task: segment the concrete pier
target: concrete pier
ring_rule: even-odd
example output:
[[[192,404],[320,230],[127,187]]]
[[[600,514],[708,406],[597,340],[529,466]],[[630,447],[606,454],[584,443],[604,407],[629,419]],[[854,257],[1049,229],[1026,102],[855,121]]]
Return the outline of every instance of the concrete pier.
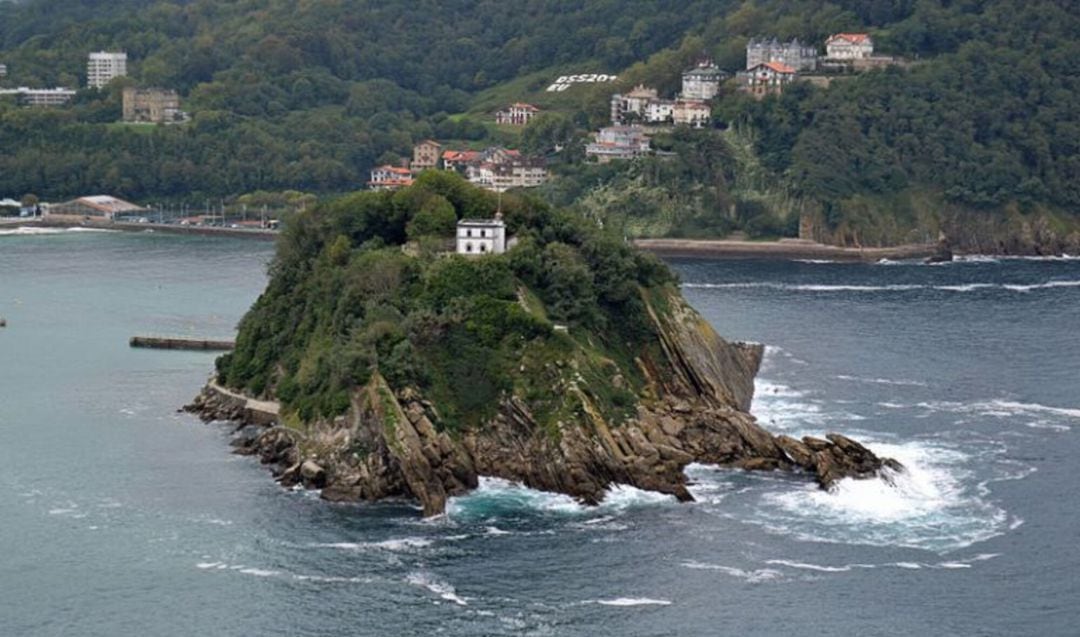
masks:
[[[130,347],[162,349],[173,349],[219,351],[233,350],[235,342],[231,340],[221,340],[184,337],[138,336],[132,336],[129,342]]]

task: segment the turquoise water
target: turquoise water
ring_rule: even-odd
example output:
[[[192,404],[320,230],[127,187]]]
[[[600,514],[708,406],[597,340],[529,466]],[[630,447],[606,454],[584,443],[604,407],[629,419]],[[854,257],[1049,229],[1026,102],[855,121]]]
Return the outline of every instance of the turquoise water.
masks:
[[[617,489],[599,509],[488,479],[477,493],[453,500],[447,517],[425,522],[411,502],[332,506],[309,493],[280,490],[254,460],[229,455],[227,427],[204,424],[175,410],[194,395],[212,368],[213,354],[128,349],[127,338],[136,333],[227,336],[263,286],[272,245],[241,240],[82,232],[31,235],[2,232],[0,245],[0,353],[0,635],[476,635],[947,634],[970,635],[1075,634],[1080,517],[1074,456],[1080,449],[1080,261],[980,260],[942,266],[759,262],[677,262],[687,297],[725,335],[770,344],[753,411],[770,429],[795,433],[845,432],[901,459],[911,470],[893,489],[878,482],[847,483],[830,495],[795,477],[691,467],[697,503],[684,505],[630,488]]]

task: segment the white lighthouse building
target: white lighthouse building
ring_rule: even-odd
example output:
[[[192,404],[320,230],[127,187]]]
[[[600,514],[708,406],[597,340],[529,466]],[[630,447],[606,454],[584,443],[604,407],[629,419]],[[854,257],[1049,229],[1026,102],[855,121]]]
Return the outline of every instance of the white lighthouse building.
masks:
[[[493,219],[462,219],[457,222],[456,253],[466,255],[501,254],[507,250],[506,229],[500,213]]]

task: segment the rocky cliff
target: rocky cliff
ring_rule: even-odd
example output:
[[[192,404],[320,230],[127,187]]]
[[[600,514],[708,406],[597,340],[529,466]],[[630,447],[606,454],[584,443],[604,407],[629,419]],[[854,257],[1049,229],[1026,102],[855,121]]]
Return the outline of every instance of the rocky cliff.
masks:
[[[375,500],[391,497],[416,498],[427,516],[443,513],[448,497],[476,488],[479,475],[514,480],[536,489],[565,493],[587,503],[599,503],[608,487],[617,483],[670,494],[683,501],[692,500],[683,469],[692,462],[747,469],[805,472],[826,489],[842,478],[873,478],[885,467],[901,470],[895,461],[879,458],[856,442],[837,434],[799,440],[767,433],[748,412],[753,393],[753,380],[764,352],[761,345],[727,342],[674,292],[657,302],[656,296],[644,295],[659,347],[643,349],[633,362],[643,378],[634,414],[616,422],[596,404],[597,387],[585,384],[573,358],[549,363],[570,372],[561,375],[559,390],[576,403],[575,416],[557,420],[553,426],[544,425],[526,400],[512,392],[505,392],[491,417],[457,432],[439,428],[440,416],[434,403],[412,387],[393,387],[378,372],[351,393],[351,404],[344,416],[301,425],[254,423],[252,412],[234,394],[209,384],[188,408],[206,420],[234,420],[241,424],[236,444],[240,453],[257,455],[272,468],[282,484],[320,488],[323,498],[340,501]],[[600,382],[620,386],[626,382],[618,372]]]

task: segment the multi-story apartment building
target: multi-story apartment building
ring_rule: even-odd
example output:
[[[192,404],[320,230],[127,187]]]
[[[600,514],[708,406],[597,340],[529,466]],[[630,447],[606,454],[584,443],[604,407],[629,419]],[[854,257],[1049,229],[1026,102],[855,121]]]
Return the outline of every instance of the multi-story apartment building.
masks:
[[[632,159],[644,156],[650,152],[651,144],[650,138],[640,126],[611,126],[599,130],[595,135],[595,141],[586,146],[586,156],[595,158],[600,163],[606,163],[613,160],[626,159]]]
[[[43,89],[33,89],[25,87],[20,87],[13,89],[0,89],[0,96],[15,96],[19,104],[24,106],[41,107],[61,106],[69,102],[76,93],[75,90],[63,88]]]
[[[437,142],[433,140],[424,140],[414,146],[411,167],[413,173],[417,174],[422,171],[439,167],[440,154],[442,146]]]
[[[101,51],[90,53],[88,58],[87,73],[87,86],[93,88],[102,88],[115,78],[127,75],[127,54],[123,52],[109,52]]]

